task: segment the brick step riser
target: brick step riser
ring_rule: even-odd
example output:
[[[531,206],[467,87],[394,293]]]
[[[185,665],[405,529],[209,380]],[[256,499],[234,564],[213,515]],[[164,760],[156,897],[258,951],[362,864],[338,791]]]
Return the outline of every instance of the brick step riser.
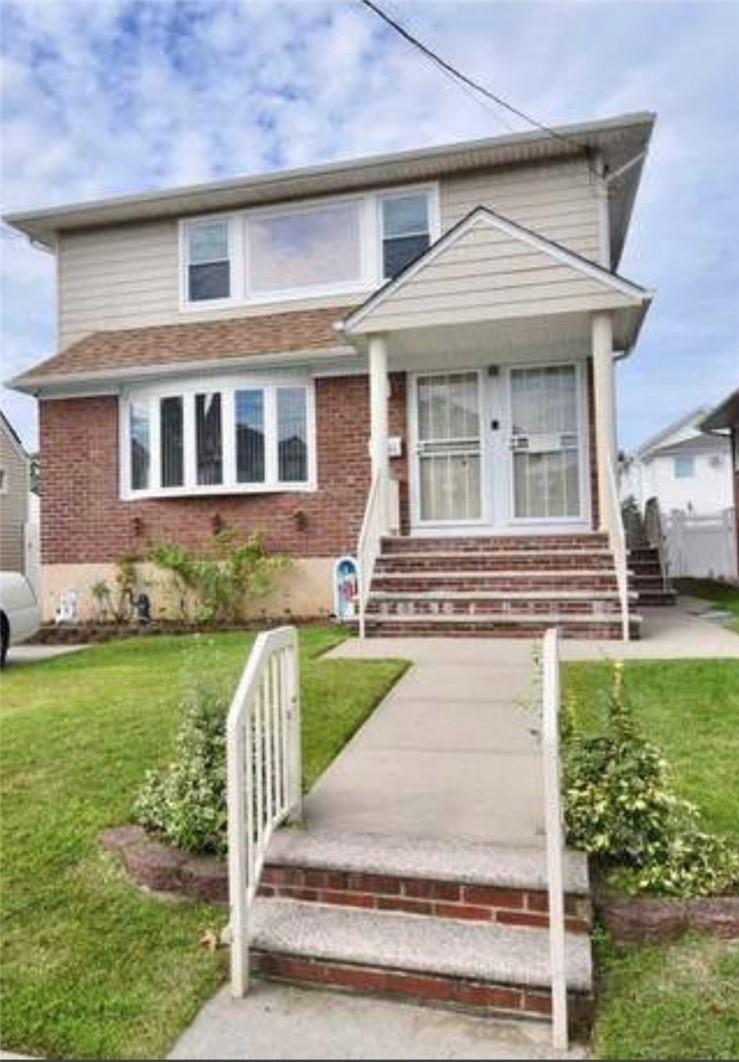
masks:
[[[551,626],[557,626],[562,637],[592,640],[620,640],[622,635],[620,623],[600,623],[568,625],[566,621],[551,620],[544,622],[529,621],[515,624],[497,623],[471,623],[460,620],[446,622],[425,623],[420,619],[416,622],[395,623],[390,619],[368,618],[367,633],[374,637],[480,637],[503,638],[528,638],[541,637]],[[631,631],[632,640],[640,637],[639,625],[633,625]]]
[[[551,1014],[551,995],[548,988],[499,984],[425,972],[334,962],[327,960],[274,952],[252,951],[251,960],[254,971],[264,978],[304,986],[317,986],[409,1002],[446,1006],[476,1014],[498,1014],[507,1018],[532,1019],[547,1019]],[[568,1009],[572,1031],[587,1029],[592,1011],[592,998],[589,994],[568,992]]]
[[[676,596],[674,593],[655,591],[644,591],[638,590],[638,602],[639,606],[650,607],[671,606],[676,604]]]
[[[457,576],[440,579],[432,579],[422,574],[405,574],[400,578],[374,575],[372,582],[372,591],[390,593],[450,593],[459,592],[472,593],[486,591],[498,593],[517,592],[558,591],[565,595],[570,591],[588,591],[594,594],[601,592],[614,593],[618,590],[616,577],[608,573],[560,578],[551,576],[529,577],[522,573],[520,577],[500,577],[492,573],[471,573],[465,576]],[[662,589],[659,584],[653,589]]]
[[[412,572],[435,571],[442,569],[452,569],[456,571],[520,571],[535,570],[566,571],[570,569],[613,572],[613,559],[609,556],[601,556],[564,554],[560,556],[554,554],[525,557],[457,554],[453,556],[405,557],[399,554],[393,556],[381,555],[376,562],[375,572],[379,574]]]
[[[555,549],[582,551],[608,548],[607,536],[577,537],[539,536],[534,537],[513,536],[506,538],[417,538],[407,537],[385,538],[382,542],[382,550],[387,553],[400,554],[405,552],[440,551],[473,552],[503,550],[508,551],[534,549],[545,552]]]
[[[509,888],[421,878],[403,878],[390,874],[378,874],[278,865],[264,867],[259,893],[263,896],[346,907],[400,912],[430,917],[540,928],[549,926],[547,892],[535,889]],[[587,896],[567,894],[565,898],[566,929],[570,932],[589,933],[591,926],[591,908]]]
[[[562,616],[570,614],[582,615],[591,613],[597,618],[605,616],[620,615],[620,603],[616,600],[593,600],[589,601],[557,599],[529,600],[523,599],[493,600],[487,599],[430,601],[420,598],[412,600],[395,601],[384,599],[370,600],[366,612],[367,616],[380,617],[399,615],[426,616],[494,616],[512,613],[519,615],[556,614]]]

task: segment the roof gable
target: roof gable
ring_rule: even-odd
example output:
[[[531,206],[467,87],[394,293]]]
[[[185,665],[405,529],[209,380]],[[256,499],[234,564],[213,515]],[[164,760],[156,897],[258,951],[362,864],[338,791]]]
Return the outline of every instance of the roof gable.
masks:
[[[347,316],[343,325],[348,334],[414,326],[421,323],[421,314],[429,324],[437,323],[446,310],[450,322],[484,318],[520,316],[531,312],[532,303],[542,304],[549,313],[561,309],[599,309],[638,305],[650,299],[648,291],[549,239],[481,205],[441,237],[424,254]]]

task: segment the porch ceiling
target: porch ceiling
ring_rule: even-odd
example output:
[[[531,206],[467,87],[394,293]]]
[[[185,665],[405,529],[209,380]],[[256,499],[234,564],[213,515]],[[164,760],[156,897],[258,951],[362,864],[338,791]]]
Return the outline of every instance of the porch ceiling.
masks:
[[[540,360],[588,357],[592,352],[592,338],[590,312],[577,312],[409,328],[386,333],[389,367],[397,369],[448,365],[450,360],[457,362],[464,360],[469,364],[493,364],[497,361]],[[643,305],[614,310],[614,350],[628,350],[634,343],[648,306]],[[348,337],[362,350],[367,337]]]

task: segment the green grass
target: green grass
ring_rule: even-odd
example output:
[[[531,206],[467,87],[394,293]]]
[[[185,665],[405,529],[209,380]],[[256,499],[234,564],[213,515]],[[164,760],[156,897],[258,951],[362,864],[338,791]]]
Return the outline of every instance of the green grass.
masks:
[[[225,954],[213,954],[198,944],[204,931],[224,924],[223,909],[147,897],[127,880],[115,860],[100,848],[100,831],[130,821],[131,801],[147,769],[169,762],[179,717],[179,695],[192,670],[217,671],[237,681],[253,636],[231,633],[211,636],[153,637],[108,644],[38,664],[7,668],[1,681],[2,845],[2,1047],[49,1057],[160,1057],[225,976]],[[341,639],[339,631],[315,628],[301,631],[304,780],[310,786],[407,666],[401,661],[329,661],[318,655]]]
[[[615,948],[609,943],[600,941],[596,951],[601,979],[599,1008],[593,1035],[593,1047],[596,1057],[609,1059],[736,1059],[739,1055],[739,941],[726,941],[692,935],[670,945]]]
[[[599,979],[597,1012],[593,1040],[594,1054],[602,1058],[690,1058],[731,1059],[739,1056],[739,944],[692,936],[668,945],[620,948],[600,938],[596,950]],[[675,791],[698,806],[706,829],[739,840],[739,789],[736,783],[736,765],[739,761],[739,661],[735,660],[626,661],[624,679],[628,697],[644,734],[661,748],[669,763]],[[594,731],[598,726],[599,708],[610,682],[610,666],[605,663],[568,663],[565,667],[566,690],[577,697],[583,724]]]
[[[683,578],[675,581],[675,586],[679,593],[688,595],[712,602],[720,608],[732,613],[735,617],[734,628],[739,633],[739,587],[708,579],[701,579]]]
[[[626,661],[624,673],[627,692],[645,735],[662,749],[672,769],[672,778],[677,793],[699,806],[706,829],[739,838],[739,788],[737,784],[737,765],[739,758],[739,660],[683,660],[649,661]],[[567,663],[566,668],[566,686],[582,705],[584,723],[595,728],[598,716],[597,706],[610,682],[609,664],[600,663]]]

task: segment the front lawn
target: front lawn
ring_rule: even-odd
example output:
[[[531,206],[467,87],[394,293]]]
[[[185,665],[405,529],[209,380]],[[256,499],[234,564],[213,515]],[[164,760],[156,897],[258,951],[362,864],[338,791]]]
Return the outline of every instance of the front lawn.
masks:
[[[102,829],[129,821],[131,801],[148,768],[168,763],[179,718],[178,704],[183,683],[197,669],[217,670],[237,681],[254,636],[232,633],[215,635],[140,638],[106,645],[34,665],[10,665],[2,678],[1,752],[2,786],[2,1047],[9,1050],[54,1057],[160,1057],[225,976],[225,957],[198,944],[206,929],[219,929],[226,918],[221,908],[149,898],[132,885],[98,842]],[[301,631],[304,784],[310,786],[405,669],[402,661],[331,661],[318,656],[343,637],[337,630],[313,628]]]
[[[594,1055],[604,1059],[736,1059],[739,1055],[739,943],[690,934],[674,944],[616,948],[608,942],[600,942],[596,951],[602,984],[593,1040]]]
[[[690,1058],[727,1059],[739,1057],[739,944],[691,935],[675,943],[658,946],[634,946],[618,948],[604,938],[597,942],[598,998],[593,1044],[596,1057],[612,1059]],[[739,790],[736,765],[739,761],[739,660],[626,661],[623,681],[644,735],[660,747],[670,765],[675,791],[698,806],[706,830],[726,835],[739,845]],[[575,693],[587,727],[594,727],[597,715],[595,704],[608,688],[611,668],[605,663],[568,663],[565,667],[566,690]]]
[[[707,829],[739,838],[739,786],[737,782],[737,764],[739,760],[739,660],[629,660],[624,664],[624,683],[638,720],[647,737],[661,748],[672,769],[676,792],[698,806]],[[586,721],[594,724],[597,712],[588,717],[588,706],[594,706],[607,688],[610,680],[610,666],[605,662],[599,663],[569,663],[565,664],[566,688],[575,693],[586,712]]]

